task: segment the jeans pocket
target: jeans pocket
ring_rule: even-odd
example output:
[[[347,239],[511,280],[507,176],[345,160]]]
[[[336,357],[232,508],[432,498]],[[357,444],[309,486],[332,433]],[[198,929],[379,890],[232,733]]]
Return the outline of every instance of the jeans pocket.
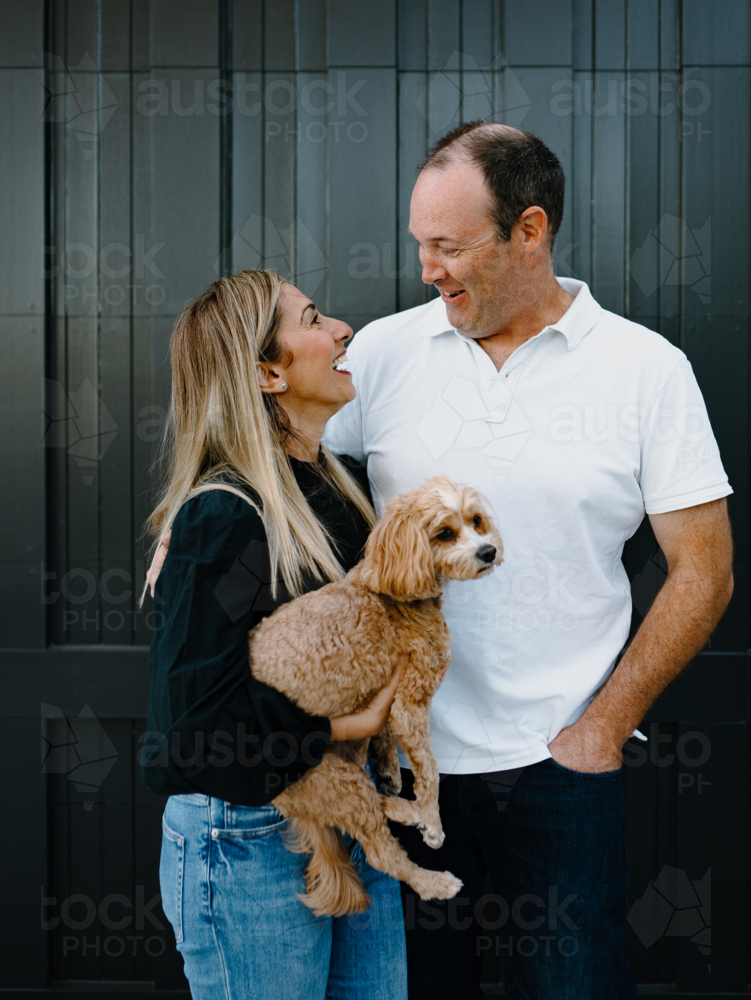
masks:
[[[585,772],[572,769],[561,764],[552,757],[547,758],[553,766],[565,774],[584,779],[600,779],[618,776],[622,774],[622,768],[603,772]]]
[[[227,805],[225,812],[225,828],[212,828],[212,838],[225,839],[241,839],[248,840],[260,838],[282,830],[289,824],[289,818],[284,818],[274,806],[252,807]]]
[[[185,838],[168,827],[163,818],[162,825],[163,832],[159,874],[163,910],[173,928],[177,945],[183,941],[183,894],[185,851]]]

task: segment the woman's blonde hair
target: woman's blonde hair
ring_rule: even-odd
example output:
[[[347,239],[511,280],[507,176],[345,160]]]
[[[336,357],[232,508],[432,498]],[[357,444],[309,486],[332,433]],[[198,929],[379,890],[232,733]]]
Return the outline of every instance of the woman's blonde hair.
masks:
[[[260,502],[269,550],[273,596],[277,594],[280,577],[291,597],[301,594],[305,573],[320,581],[333,581],[345,575],[331,546],[336,542],[314,515],[297,483],[284,444],[293,434],[285,411],[273,395],[260,391],[258,362],[289,364],[277,335],[281,317],[281,295],[285,282],[274,272],[250,269],[218,279],[178,316],[171,339],[172,392],[162,457],[167,466],[166,486],[146,526],[159,539],[168,531],[187,496],[198,486],[224,479],[252,491]],[[372,526],[376,518],[364,492],[338,459],[324,449],[325,460],[315,468]]]

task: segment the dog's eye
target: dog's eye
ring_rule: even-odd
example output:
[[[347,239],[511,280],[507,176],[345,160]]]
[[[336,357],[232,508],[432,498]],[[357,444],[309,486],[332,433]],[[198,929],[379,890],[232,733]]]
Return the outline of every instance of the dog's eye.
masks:
[[[475,515],[473,518],[473,525],[476,529],[480,527],[482,523],[482,519],[479,515]]]
[[[449,528],[444,528],[435,536],[437,540],[444,541],[449,541],[453,540],[455,536],[453,531]]]

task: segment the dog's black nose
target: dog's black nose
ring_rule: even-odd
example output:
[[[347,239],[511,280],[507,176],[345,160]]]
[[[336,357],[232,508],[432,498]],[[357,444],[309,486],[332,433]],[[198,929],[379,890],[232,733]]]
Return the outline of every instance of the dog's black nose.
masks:
[[[489,564],[492,563],[496,555],[496,548],[489,544],[484,544],[477,549],[476,556],[479,560]]]

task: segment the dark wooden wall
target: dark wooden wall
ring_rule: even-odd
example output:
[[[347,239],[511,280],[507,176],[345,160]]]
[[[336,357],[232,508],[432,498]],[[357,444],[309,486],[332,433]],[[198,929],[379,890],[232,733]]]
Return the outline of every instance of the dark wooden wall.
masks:
[[[561,157],[568,179],[567,211],[556,249],[557,273],[587,280],[601,305],[655,328],[688,354],[702,386],[735,494],[731,501],[737,548],[737,595],[710,648],[652,712],[658,756],[627,767],[634,904],[629,950],[641,983],[678,983],[681,990],[744,991],[747,977],[749,636],[748,629],[749,152],[751,87],[751,11],[744,0],[27,0],[0,0],[0,233],[0,327],[4,464],[0,639],[6,762],[5,823],[8,901],[2,911],[0,986],[46,989],[52,981],[113,980],[183,986],[170,945],[164,958],[83,953],[81,937],[104,937],[106,926],[70,931],[76,948],[40,923],[39,894],[62,901],[77,892],[98,903],[111,893],[152,898],[156,885],[159,803],[142,792],[133,766],[147,692],[146,648],[159,611],[134,609],[143,574],[142,525],[148,509],[153,459],[168,400],[167,340],[176,313],[223,269],[273,265],[356,330],[372,319],[425,301],[414,242],[405,235],[415,167],[435,139],[461,120],[490,116],[539,133]],[[97,720],[76,723],[103,764],[82,792],[67,777],[72,758],[39,771],[39,718],[49,739],[87,704]],[[643,529],[625,556],[644,611],[661,578],[653,538]],[[665,878],[678,869],[684,923],[663,926]],[[711,867],[712,917],[690,896]],[[687,933],[699,918],[715,932],[710,955]],[[707,762],[691,764],[704,741],[710,741]]]

